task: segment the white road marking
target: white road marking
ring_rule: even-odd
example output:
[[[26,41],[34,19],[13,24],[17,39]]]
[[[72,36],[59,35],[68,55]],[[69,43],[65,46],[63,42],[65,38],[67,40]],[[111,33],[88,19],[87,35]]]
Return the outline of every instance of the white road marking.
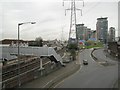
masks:
[[[81,65],[79,70],[73,74],[69,76],[63,80],[58,83],[58,84],[53,87],[54,88],[56,88],[62,83],[66,80],[71,77],[75,74],[79,72],[82,68],[81,62],[80,65]]]
[[[65,82],[63,81],[71,77],[75,74],[79,72],[82,68],[82,64],[81,64],[79,59],[77,64],[80,63],[80,69],[78,71],[71,75],[66,78],[58,83],[58,84],[53,87],[54,88],[55,88],[63,82]],[[48,83],[43,86],[44,89],[49,83],[53,81],[57,78],[64,74],[63,72],[62,74],[61,74],[48,82]],[[80,52],[79,55],[81,54]]]
[[[46,83],[43,87],[44,88],[50,83],[55,80],[55,79],[60,77],[60,76],[64,74],[63,72],[62,74],[61,74],[53,79]],[[81,69],[81,68],[80,67],[80,69]],[[78,71],[79,71],[79,70],[78,69]],[[65,73],[66,73],[66,72],[65,71]],[[74,72],[74,74],[75,74],[75,73]]]
[[[57,78],[58,78],[62,75],[65,73],[63,73],[53,79],[46,83],[42,88],[45,88],[46,86]]]
[[[91,55],[90,53],[90,57],[94,63],[95,62],[96,62]]]
[[[93,62],[101,66],[104,66],[100,64],[100,62],[95,61],[91,55],[91,54],[90,52],[90,56]]]
[[[80,60],[75,63],[77,64],[80,63],[80,66],[81,65],[79,70],[78,71],[71,75],[67,78],[66,78],[58,83],[58,84],[53,87],[54,88],[56,88],[66,80],[71,77],[75,74],[79,72],[80,72],[80,69],[81,70],[83,66],[82,65],[80,62]],[[90,53],[90,56],[93,61],[97,63],[92,57]],[[79,55],[82,54],[81,52]],[[100,64],[100,66],[101,66],[101,65]]]

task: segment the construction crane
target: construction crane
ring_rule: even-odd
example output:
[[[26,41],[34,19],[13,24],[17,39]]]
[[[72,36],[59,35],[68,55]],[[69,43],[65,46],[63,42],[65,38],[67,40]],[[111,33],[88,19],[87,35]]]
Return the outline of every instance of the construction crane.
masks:
[[[71,11],[70,26],[69,36],[68,43],[68,44],[71,43],[77,43],[76,34],[76,12],[77,10],[81,11],[81,17],[82,15],[82,9],[76,8],[76,1],[82,1],[83,3],[83,8],[84,6],[84,1],[82,0],[63,0],[63,7],[64,5],[64,1],[70,1],[71,3],[71,8],[65,9],[65,17],[66,15],[66,11],[69,10]]]

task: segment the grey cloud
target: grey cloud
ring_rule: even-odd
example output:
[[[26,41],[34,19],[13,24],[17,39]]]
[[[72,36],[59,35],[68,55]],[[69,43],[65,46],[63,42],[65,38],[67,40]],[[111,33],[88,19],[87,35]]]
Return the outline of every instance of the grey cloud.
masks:
[[[66,18],[64,15],[64,8],[68,8],[70,5],[66,3],[66,7],[62,7],[62,0],[44,0],[46,1],[40,0],[25,0],[17,1],[19,0],[14,0],[8,1],[10,0],[5,0],[2,2],[4,2],[2,7],[3,9],[4,18],[2,23],[3,23],[4,34],[3,38],[16,38],[17,28],[17,24],[21,22],[36,21],[36,24],[32,26],[33,25],[25,25],[21,27],[21,38],[26,39],[33,39],[37,36],[42,35],[44,39],[50,38],[50,34],[52,31],[51,37],[53,33],[55,35],[51,38],[55,38],[58,37],[56,33],[60,33],[62,29],[62,25],[66,25],[65,29],[64,27],[64,32],[66,32],[66,38],[67,38],[69,30],[70,18],[70,12],[68,11]],[[113,26],[117,27],[117,18],[112,18],[115,17],[116,17],[117,12],[116,8],[116,3],[108,3],[108,5],[104,5],[101,3],[97,3],[99,2],[103,2],[103,0],[102,1],[98,0],[96,0],[90,4],[87,4],[86,0],[85,1],[85,6],[83,9],[83,16],[81,17],[79,12],[77,12],[77,17],[78,15],[77,21],[78,23],[82,22],[87,26],[93,29],[95,29],[96,19],[99,17],[104,16],[108,16],[110,19],[109,24]],[[112,20],[115,19],[114,21]],[[49,33],[49,37],[48,35]]]

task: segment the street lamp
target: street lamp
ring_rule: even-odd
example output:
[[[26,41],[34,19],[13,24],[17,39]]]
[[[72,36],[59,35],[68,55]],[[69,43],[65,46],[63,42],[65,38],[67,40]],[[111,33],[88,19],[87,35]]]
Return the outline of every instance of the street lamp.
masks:
[[[19,59],[20,55],[20,45],[19,47],[20,39],[20,34],[19,36],[20,30],[20,25],[27,24],[35,24],[37,22],[25,22],[23,23],[18,23],[18,42],[17,40],[18,46],[18,85],[21,86],[20,77],[20,63]]]
[[[19,43],[20,37],[19,32],[20,34],[19,28],[20,30],[20,25],[27,24],[35,24],[37,22],[26,22],[24,23],[19,23],[18,26],[18,58],[19,56]]]

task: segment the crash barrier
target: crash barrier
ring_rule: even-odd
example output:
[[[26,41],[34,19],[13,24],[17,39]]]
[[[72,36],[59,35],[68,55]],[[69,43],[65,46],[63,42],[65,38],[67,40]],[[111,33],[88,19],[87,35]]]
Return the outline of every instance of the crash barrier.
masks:
[[[91,57],[92,56],[94,60],[98,60],[93,54],[93,52],[97,49],[93,49],[91,53]]]

